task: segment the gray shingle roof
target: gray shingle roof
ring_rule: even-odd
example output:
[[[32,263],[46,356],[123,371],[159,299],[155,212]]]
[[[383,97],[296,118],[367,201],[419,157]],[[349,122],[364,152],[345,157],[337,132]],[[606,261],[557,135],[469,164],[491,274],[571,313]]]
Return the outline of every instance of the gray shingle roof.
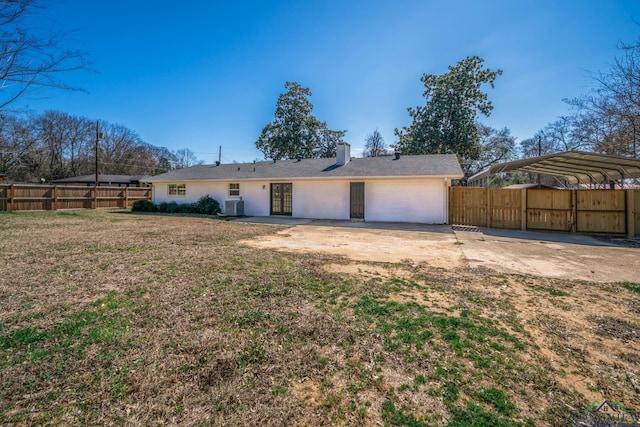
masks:
[[[124,183],[130,183],[139,181],[142,175],[121,175],[99,174],[99,182]],[[54,180],[51,182],[56,183],[95,183],[95,174],[90,174],[92,175],[87,175]]]
[[[336,158],[291,160],[267,161],[253,163],[210,165],[200,165],[177,170],[151,177],[145,177],[142,181],[151,182],[214,180],[280,179],[311,178],[392,177],[447,177],[453,179],[461,178],[463,174],[456,156],[451,154],[429,155],[401,156],[397,160],[392,156],[364,158],[353,158],[346,165],[336,166]]]

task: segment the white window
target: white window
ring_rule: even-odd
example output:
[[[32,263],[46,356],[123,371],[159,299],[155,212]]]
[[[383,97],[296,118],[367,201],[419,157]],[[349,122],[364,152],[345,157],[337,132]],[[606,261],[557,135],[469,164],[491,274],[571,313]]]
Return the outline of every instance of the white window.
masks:
[[[238,183],[229,183],[228,191],[228,195],[231,197],[232,196],[240,196],[240,184]]]
[[[186,184],[168,184],[168,195],[177,196],[185,196],[186,194]]]

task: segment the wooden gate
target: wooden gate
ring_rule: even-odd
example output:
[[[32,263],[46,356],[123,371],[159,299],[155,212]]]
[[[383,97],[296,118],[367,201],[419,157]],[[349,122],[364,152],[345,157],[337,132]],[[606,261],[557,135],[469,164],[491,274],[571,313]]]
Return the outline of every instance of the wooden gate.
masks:
[[[570,231],[573,223],[572,212],[572,192],[564,190],[543,190],[531,189],[527,191],[527,229],[559,231]]]
[[[517,229],[521,228],[522,212],[522,194],[520,190],[511,190],[468,187],[450,187],[449,209],[450,223],[453,224],[488,227]]]
[[[577,192],[577,231],[588,233],[625,233],[625,224],[626,199],[624,190],[583,190]]]
[[[559,231],[589,233],[624,234],[631,236],[640,234],[640,190],[580,190],[526,189],[492,189],[472,187],[450,187],[449,198],[449,224],[526,230]]]

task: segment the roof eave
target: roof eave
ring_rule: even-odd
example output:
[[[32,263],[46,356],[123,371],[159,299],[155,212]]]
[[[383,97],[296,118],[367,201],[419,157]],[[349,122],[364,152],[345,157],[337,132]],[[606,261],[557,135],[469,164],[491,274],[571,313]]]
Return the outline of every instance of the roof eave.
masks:
[[[367,179],[373,179],[377,180],[384,179],[460,179],[465,175],[461,174],[440,174],[436,175],[376,175],[372,176],[364,175],[337,176],[323,177],[304,176],[294,177],[234,177],[212,178],[185,178],[163,179],[146,179],[142,182],[156,183],[169,182],[195,182],[236,181],[261,181],[270,180],[274,181],[291,180],[344,180]]]

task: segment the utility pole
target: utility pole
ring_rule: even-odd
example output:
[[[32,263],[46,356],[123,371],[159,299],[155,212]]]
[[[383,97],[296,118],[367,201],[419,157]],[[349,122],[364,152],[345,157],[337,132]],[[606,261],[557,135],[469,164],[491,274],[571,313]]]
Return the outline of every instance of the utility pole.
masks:
[[[96,129],[95,152],[95,185],[97,188],[99,181],[99,144],[100,140],[104,138],[104,133],[100,132],[99,123],[99,121],[96,121]]]
[[[218,163],[219,164],[221,164],[221,159],[222,147],[220,144],[219,148]]]
[[[96,130],[95,151],[95,187],[97,187],[99,182],[99,162],[98,158],[99,150],[99,141],[100,137],[99,126],[99,121],[96,121]]]
[[[541,135],[538,135],[538,157],[542,156],[541,155],[542,148],[541,145]],[[539,190],[541,187],[541,177],[539,172],[537,175],[537,186]]]

